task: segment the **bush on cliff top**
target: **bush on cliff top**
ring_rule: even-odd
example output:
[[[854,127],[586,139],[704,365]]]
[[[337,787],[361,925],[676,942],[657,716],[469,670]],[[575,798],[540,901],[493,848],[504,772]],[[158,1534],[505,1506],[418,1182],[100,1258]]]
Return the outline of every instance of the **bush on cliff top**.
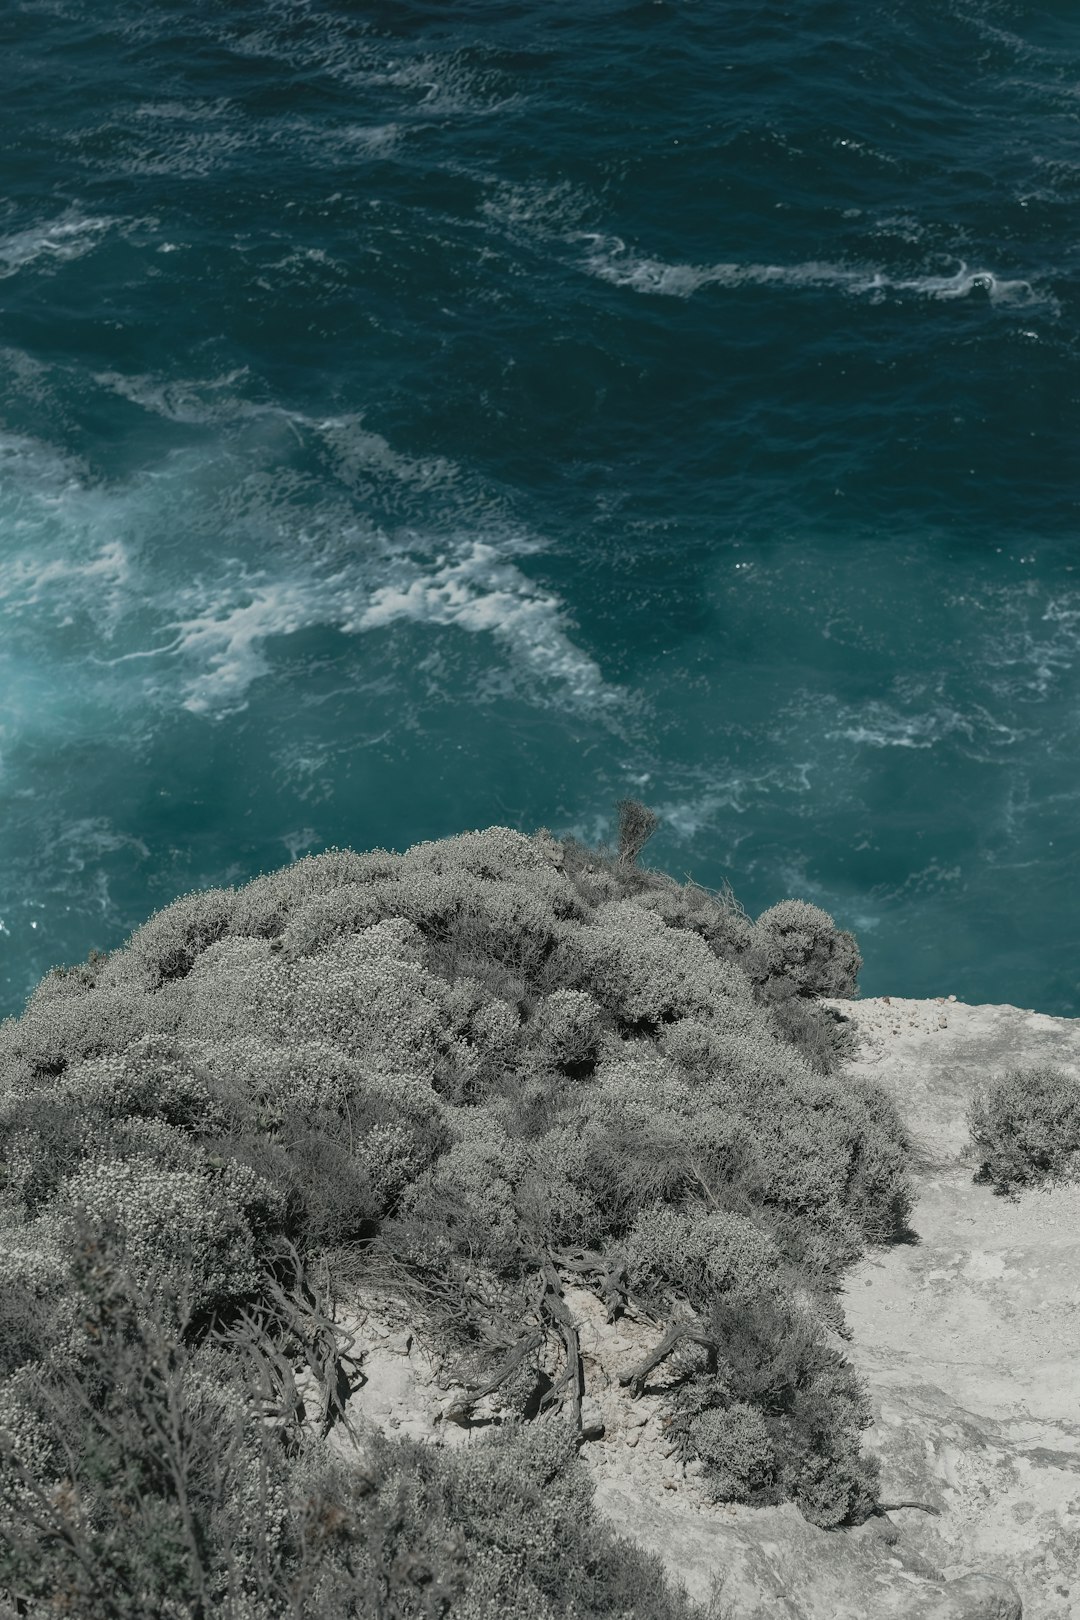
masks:
[[[975,1179],[991,1184],[998,1194],[1014,1194],[1016,1188],[1072,1179],[1080,1173],[1080,1087],[1075,1080],[1049,1066],[1014,1069],[974,1094],[969,1110],[968,1123],[980,1162]]]
[[[751,1501],[793,1500],[819,1525],[857,1521],[873,1509],[875,1477],[857,1442],[868,1418],[857,1382],[824,1341],[842,1271],[871,1243],[898,1235],[911,1205],[910,1144],[893,1106],[873,1087],[840,1076],[846,1040],[815,997],[855,993],[855,943],[816,908],[786,901],[752,924],[734,901],[634,865],[651,821],[633,811],[622,815],[623,846],[614,858],[542,832],[531,838],[497,827],[391,853],[330,850],[240,887],[181,897],[136,930],[122,950],[42,980],[21,1018],[0,1023],[0,1221],[11,1241],[3,1272],[38,1327],[31,1332],[0,1312],[0,1374],[6,1381],[0,1434],[49,1485],[95,1478],[93,1423],[75,1421],[79,1403],[99,1414],[110,1393],[76,1282],[87,1243],[104,1243],[148,1312],[173,1312],[175,1355],[199,1354],[248,1323],[276,1366],[319,1343],[328,1422],[344,1370],[327,1300],[309,1282],[313,1274],[409,1294],[434,1335],[523,1415],[561,1405],[580,1439],[580,1350],[560,1294],[564,1275],[598,1288],[614,1313],[635,1303],[674,1325],[689,1302],[696,1336],[677,1344],[687,1381],[667,1396],[684,1441],[718,1492]],[[139,1499],[159,1506],[173,1587],[192,1592],[189,1614],[216,1558],[213,1515],[195,1535],[181,1476],[156,1470]],[[507,1594],[475,1547],[453,1613],[480,1613]],[[567,1376],[541,1399],[540,1348],[547,1337],[564,1346]],[[542,1547],[525,1573],[558,1614],[580,1586],[541,1579]],[[579,1614],[615,1613],[608,1574]],[[346,1564],[369,1532],[344,1506]],[[83,1580],[76,1541],[61,1537],[67,1579]],[[404,1584],[384,1613],[421,1614]],[[137,1361],[142,1328],[137,1310],[124,1329]],[[305,1453],[295,1425],[286,1424],[296,1469]],[[58,1414],[44,1392],[64,1370]],[[419,1480],[414,1454],[388,1468]],[[340,1593],[319,1614],[354,1613]],[[626,1612],[667,1613],[659,1597]],[[506,1445],[532,1445],[533,1421]]]

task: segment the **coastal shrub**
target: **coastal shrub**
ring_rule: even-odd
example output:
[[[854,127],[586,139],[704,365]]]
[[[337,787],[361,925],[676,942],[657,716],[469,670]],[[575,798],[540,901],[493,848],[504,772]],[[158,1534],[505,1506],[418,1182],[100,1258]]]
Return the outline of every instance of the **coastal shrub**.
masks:
[[[733,1109],[752,1113],[759,1108],[768,1107],[768,1100],[789,1086],[804,1081],[812,1072],[801,1054],[785,1043],[776,1028],[757,1005],[725,1007],[722,1019],[684,1018],[658,1032],[656,1043],[659,1050],[672,1059],[697,1086],[707,1089]]]
[[[511,1267],[521,1259],[523,1240],[515,1193],[529,1166],[527,1145],[509,1140],[496,1120],[483,1111],[459,1110],[454,1122],[454,1141],[407,1203],[411,1214],[445,1222],[459,1253],[474,1254],[497,1271]]]
[[[731,894],[716,895],[692,882],[681,884],[661,874],[647,874],[652,880],[632,896],[639,908],[656,912],[669,927],[690,931],[702,937],[716,956],[726,961],[738,961],[749,949],[753,939],[753,924]]]
[[[541,1072],[555,1069],[572,1078],[583,1078],[594,1069],[599,1056],[601,1039],[611,1022],[593,996],[581,990],[559,989],[540,999],[522,1037],[531,1063]]]
[[[85,1121],[49,1089],[22,1096],[12,1094],[0,1101],[0,1196],[5,1214],[5,1224],[33,1219],[42,1210],[48,1208],[67,1175],[73,1172],[83,1162]]]
[[[754,925],[752,941],[747,956],[748,970],[759,983],[778,978],[790,981],[800,996],[850,997],[856,994],[857,974],[863,963],[853,935],[837,929],[833,918],[819,907],[800,900],[784,900],[762,912]]]
[[[14,1087],[53,1080],[71,1066],[86,1059],[123,1052],[133,1041],[149,1034],[170,1034],[176,1024],[169,1010],[155,998],[127,988],[117,988],[99,983],[95,986],[71,985],[64,979],[53,981],[44,992],[41,986],[31,995],[21,1019],[4,1020],[0,1028],[0,1095]]]
[[[976,1091],[968,1108],[968,1124],[980,1161],[975,1180],[991,1184],[996,1193],[1009,1194],[1019,1187],[1077,1178],[1080,1173],[1080,1084],[1072,1077],[1048,1065],[1011,1069],[1002,1077]]]
[[[617,863],[569,836],[562,843],[558,867],[571,882],[590,913],[601,903],[624,898],[638,889],[642,873],[636,868],[620,867]]]
[[[98,1223],[106,1222],[120,1233],[138,1285],[153,1295],[190,1293],[193,1312],[248,1295],[259,1279],[253,1228],[273,1224],[276,1211],[273,1191],[248,1167],[229,1159],[217,1173],[190,1169],[168,1169],[148,1161],[100,1158],[68,1178],[54,1205],[53,1217],[62,1229],[67,1213],[77,1208]]]
[[[655,1301],[674,1288],[699,1315],[707,1312],[718,1293],[734,1301],[749,1302],[777,1283],[779,1258],[773,1238],[756,1227],[750,1218],[723,1209],[704,1214],[692,1213],[660,1203],[640,1212],[624,1243],[631,1289]]]
[[[213,1340],[189,1347],[175,1331],[179,1324],[148,1310],[109,1244],[90,1239],[72,1273],[87,1315],[87,1366],[58,1368],[25,1384],[20,1407],[6,1387],[0,1404],[0,1588],[27,1604],[69,1608],[84,1620],[127,1620],[195,1613],[230,1620],[415,1620],[449,1613],[467,1620],[498,1620],[506,1614],[585,1620],[703,1620],[703,1612],[665,1577],[661,1561],[620,1536],[593,1510],[593,1488],[568,1426],[559,1421],[511,1422],[458,1453],[365,1431],[358,1461],[346,1461],[317,1438],[292,1457],[258,1415],[265,1408],[254,1340],[238,1340],[238,1355]]]
[[[772,1107],[762,1098],[752,1111],[763,1178],[763,1200],[799,1224],[827,1237],[838,1263],[849,1264],[862,1252],[865,1242],[887,1242],[902,1231],[915,1198],[905,1132],[894,1105],[871,1085],[843,1085],[809,1074],[787,1084],[774,1095]]]
[[[316,956],[289,963],[265,941],[225,939],[206,951],[188,977],[193,998],[178,1031],[186,1038],[225,1040],[258,1036],[269,1043],[328,1041],[346,1054],[379,1066],[392,1054],[397,1068],[432,1073],[443,1023],[443,988],[419,963],[423,942],[415,926],[401,919],[389,919],[353,936],[337,938]]]
[[[132,1282],[113,1242],[83,1225],[71,1264],[71,1285],[82,1300],[82,1355],[78,1360],[40,1369],[0,1391],[0,1591],[17,1594],[29,1613],[72,1612],[84,1620],[126,1620],[202,1613],[242,1620],[290,1612],[280,1601],[289,1554],[286,1455],[263,1427],[251,1419],[250,1385],[238,1360],[209,1345],[191,1349],[176,1339],[171,1312],[161,1317]]]
[[[551,865],[552,844],[540,837],[534,838],[506,827],[493,826],[434,840],[423,841],[411,846],[405,859],[412,869],[425,868],[436,873],[462,871],[490,881],[542,875]]]
[[[660,819],[656,814],[638,801],[631,799],[624,799],[617,804],[618,821],[617,858],[621,864],[632,865],[637,861],[646,843],[659,827]]]
[[[556,1420],[525,1423],[510,1421],[465,1449],[445,1451],[410,1440],[389,1440],[375,1430],[365,1437],[366,1473],[359,1491],[354,1471],[314,1447],[306,1464],[305,1531],[311,1549],[307,1569],[318,1574],[310,1589],[319,1600],[318,1614],[331,1616],[383,1614],[395,1620],[449,1612],[456,1620],[501,1620],[508,1615],[528,1615],[530,1620],[626,1620],[704,1620],[703,1610],[667,1579],[661,1560],[615,1532],[593,1507],[594,1489],[567,1428]]]
[[[374,925],[388,915],[402,914],[396,908],[388,907],[385,895],[386,883],[349,883],[325,893],[316,894],[299,905],[283,926],[280,934],[282,946],[288,958],[314,955],[339,936],[356,933]]]
[[[741,1401],[733,1401],[730,1405],[709,1407],[692,1418],[688,1426],[688,1435],[693,1452],[707,1465],[709,1486],[715,1499],[721,1501],[748,1502],[767,1494],[775,1479],[776,1457],[765,1418],[758,1408]]]
[[[755,986],[757,1001],[769,1011],[772,1024],[783,1041],[798,1052],[816,1073],[834,1074],[857,1053],[858,1039],[854,1022],[837,1016],[833,1009],[824,1007],[815,998],[802,995],[793,980],[784,974],[763,980]]]
[[[288,1049],[240,1039],[205,1053],[207,1084],[229,1122],[222,1135],[203,1137],[205,1151],[243,1160],[275,1187],[292,1212],[281,1228],[296,1237],[298,1220],[309,1241],[335,1246],[365,1232],[369,1233],[448,1145],[449,1135],[437,1096],[413,1075],[400,1076],[369,1068],[323,1041],[308,1041]]]
[[[551,986],[546,966],[563,936],[565,915],[580,907],[574,892],[554,871],[548,875],[555,885],[554,894],[537,874],[520,879],[485,881],[468,871],[452,868],[443,872],[410,868],[394,900],[401,914],[415,922],[427,941],[425,961],[431,971],[450,983],[465,975],[483,982],[496,994],[505,994],[502,985],[514,984],[518,996],[528,999]]]
[[[235,890],[224,888],[212,888],[182,896],[160,910],[132,933],[123,952],[114,954],[103,968],[99,982],[106,985],[132,985],[147,991],[155,991],[165,982],[184,977],[204,950],[227,933],[235,902]]]
[[[763,1289],[753,1298],[738,1300],[721,1293],[714,1298],[706,1319],[720,1349],[717,1373],[698,1375],[683,1394],[674,1430],[684,1450],[693,1444],[693,1417],[716,1406],[746,1405],[760,1413],[776,1463],[770,1476],[763,1467],[748,1499],[757,1505],[793,1499],[809,1521],[827,1529],[845,1522],[861,1522],[873,1508],[878,1484],[878,1461],[862,1454],[859,1436],[873,1421],[872,1407],[863,1381],[826,1341],[821,1321],[781,1289]],[[722,1490],[722,1478],[708,1456],[700,1453],[713,1490]]]
[[[174,1037],[150,1036],[135,1040],[122,1052],[81,1062],[67,1071],[54,1093],[76,1111],[96,1110],[109,1119],[142,1118],[159,1120],[186,1131],[209,1133],[225,1129],[226,1114],[208,1085],[208,1076],[194,1072],[190,1057]]]
[[[50,1334],[82,1382],[63,1399],[109,1405],[109,1378],[80,1324],[114,1300],[107,1266],[82,1295],[31,1268],[30,1250],[77,1265],[79,1242],[115,1244],[140,1301],[123,1340],[135,1355],[143,1321],[172,1311],[176,1365],[206,1348],[199,1375],[227,1385],[249,1327],[253,1358],[275,1359],[286,1239],[298,1264],[361,1287],[394,1283],[450,1347],[521,1414],[533,1409],[538,1360],[527,1347],[539,1318],[550,1347],[571,1344],[556,1310],[563,1270],[601,1292],[612,1312],[642,1302],[662,1320],[693,1318],[716,1342],[688,1355],[689,1380],[665,1391],[668,1414],[737,1496],[796,1501],[816,1523],[851,1522],[870,1510],[872,1482],[859,1453],[859,1396],[814,1337],[824,1297],[865,1242],[890,1240],[906,1211],[909,1142],[885,1094],[837,1073],[838,1051],[813,999],[856,970],[840,934],[797,911],[798,929],[751,924],[736,903],[570,841],[492,828],[390,854],[328,851],[234,889],[180,898],[91,971],[49,975],[20,1018],[0,1023],[0,1222],[21,1260],[11,1297],[28,1305],[26,1329],[0,1314],[6,1393],[31,1376]],[[396,1524],[421,1489],[421,1463],[402,1450],[387,1467],[395,1487],[300,1513],[281,1542],[315,1615],[436,1613],[444,1577],[433,1545],[426,1579],[413,1581]],[[530,1613],[564,1613],[541,1539],[515,1546],[519,1586],[508,1600],[499,1529],[489,1547],[466,1463],[444,1461],[468,1556],[445,1563],[445,1586],[465,1616],[500,1615],[520,1600]],[[255,1550],[235,1593],[211,1559],[204,1603],[239,1620],[300,1614],[284,1597],[285,1568]],[[152,1534],[164,1549],[159,1574],[118,1566],[116,1580],[193,1590],[168,1491]],[[637,1614],[615,1577],[596,1568],[596,1614]],[[124,1504],[101,1480],[82,1497],[105,1526]],[[287,1477],[300,1483],[308,1453],[288,1424]],[[561,1488],[553,1478],[539,1487],[541,1516]],[[311,1329],[293,1323],[288,1341],[298,1351]],[[747,1448],[741,1475],[733,1463],[739,1434]]]
[[[318,854],[303,857],[276,871],[256,878],[236,890],[229,932],[240,937],[276,938],[282,934],[290,920],[309,902],[342,889],[392,879],[400,868],[402,856],[380,849],[361,852],[333,847]]]
[[[63,1355],[65,1334],[61,1324],[65,1303],[63,1292],[66,1269],[62,1247],[51,1234],[29,1223],[19,1230],[6,1232],[0,1250],[0,1381],[0,1401],[15,1393],[14,1379],[23,1365],[44,1361],[58,1346]]]
[[[559,954],[559,969],[569,987],[583,989],[595,997],[626,1029],[649,1031],[683,1017],[720,1017],[727,1003],[750,1005],[750,987],[738,967],[717,960],[700,936],[667,927],[661,917],[628,898],[598,905],[592,921],[568,935]]]

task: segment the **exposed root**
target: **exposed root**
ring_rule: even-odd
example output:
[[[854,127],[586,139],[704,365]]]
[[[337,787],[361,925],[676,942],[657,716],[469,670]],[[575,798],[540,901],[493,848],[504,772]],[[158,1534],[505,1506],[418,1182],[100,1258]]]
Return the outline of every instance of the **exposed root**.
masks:
[[[617,1310],[625,1308],[629,1298],[626,1286],[625,1265],[619,1261],[610,1262],[592,1251],[582,1250],[565,1253],[546,1250],[529,1256],[536,1268],[539,1289],[535,1305],[539,1323],[518,1339],[508,1357],[483,1387],[469,1391],[454,1403],[445,1415],[453,1421],[465,1421],[478,1400],[499,1388],[517,1371],[525,1357],[545,1343],[551,1329],[557,1334],[563,1347],[564,1367],[559,1377],[540,1399],[540,1412],[562,1402],[569,1390],[573,1431],[581,1438],[584,1379],[578,1324],[565,1301],[560,1269],[587,1275],[599,1272],[603,1278],[602,1293],[611,1323]],[[486,1323],[489,1340],[513,1343],[512,1336],[499,1325]]]
[[[542,1328],[536,1327],[524,1335],[518,1342],[507,1359],[487,1384],[460,1397],[447,1409],[445,1416],[450,1422],[467,1422],[476,1403],[485,1396],[491,1394],[511,1377],[529,1353],[543,1344],[545,1335]]]
[[[625,1257],[606,1257],[593,1250],[580,1249],[552,1252],[551,1259],[559,1269],[587,1276],[599,1273],[603,1279],[598,1293],[607,1308],[607,1324],[612,1324],[618,1314],[626,1311],[634,1301],[629,1289]]]
[[[306,1360],[320,1387],[321,1403],[318,1432],[324,1438],[339,1419],[351,1428],[346,1407],[353,1387],[345,1363],[358,1367],[360,1359],[350,1354],[357,1337],[334,1323],[329,1300],[320,1300],[312,1286],[299,1253],[287,1239],[282,1240],[295,1277],[288,1291],[272,1276],[264,1277],[264,1296],[273,1302],[259,1309],[258,1319],[247,1310],[241,1313],[238,1325],[226,1333],[216,1331],[212,1336],[220,1342],[239,1341],[245,1346],[258,1369],[264,1417],[282,1429],[284,1437],[297,1438],[305,1420],[305,1408],[290,1360],[265,1331],[275,1321],[303,1345]]]
[[[541,1309],[558,1327],[565,1349],[565,1361],[564,1370],[558,1381],[545,1394],[540,1403],[540,1410],[553,1403],[563,1388],[569,1386],[571,1392],[573,1430],[579,1436],[582,1431],[582,1398],[584,1390],[584,1381],[577,1324],[574,1320],[563,1295],[562,1284],[549,1254],[544,1254],[539,1261],[544,1290],[541,1300]]]
[[[641,1395],[650,1372],[673,1352],[682,1341],[689,1341],[705,1348],[709,1351],[707,1372],[715,1373],[719,1346],[717,1340],[699,1328],[687,1323],[680,1323],[671,1327],[654,1351],[633,1371],[621,1375],[619,1381],[622,1386],[629,1386],[632,1398]]]

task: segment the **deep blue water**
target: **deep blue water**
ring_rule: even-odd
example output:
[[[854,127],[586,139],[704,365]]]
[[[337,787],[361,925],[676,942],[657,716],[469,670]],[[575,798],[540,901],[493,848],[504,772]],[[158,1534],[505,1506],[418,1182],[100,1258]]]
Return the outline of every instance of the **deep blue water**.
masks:
[[[8,0],[0,24],[0,1014],[15,1012],[48,967],[117,946],[153,910],[192,888],[240,881],[329,844],[396,847],[491,823],[610,838],[615,800],[638,796],[664,817],[649,863],[733,890],[752,914],[790,894],[816,901],[859,936],[864,994],[936,995],[1080,1015],[1080,381],[1080,16],[1071,0],[753,0],[351,3],[318,0]]]

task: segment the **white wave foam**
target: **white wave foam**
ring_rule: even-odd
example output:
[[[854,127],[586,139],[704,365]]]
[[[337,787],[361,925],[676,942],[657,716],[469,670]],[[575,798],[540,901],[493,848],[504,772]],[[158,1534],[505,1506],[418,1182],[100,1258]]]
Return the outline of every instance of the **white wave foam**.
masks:
[[[115,372],[95,373],[94,381],[162,419],[186,424],[223,426],[272,421],[286,426],[303,442],[306,434],[323,444],[332,456],[336,476],[351,490],[374,478],[384,477],[416,490],[448,486],[459,483],[459,468],[443,457],[412,457],[393,449],[385,437],[365,426],[362,412],[330,417],[315,417],[275,405],[249,401],[234,385],[243,383],[250,373],[245,366],[215,377],[164,379],[148,374],[130,376]]]
[[[597,202],[593,195],[569,181],[551,183],[536,181],[515,183],[495,180],[480,209],[485,216],[508,230],[551,235],[564,235],[583,223],[590,215],[595,216]]]
[[[328,577],[310,579],[254,577],[219,582],[209,603],[204,588],[185,592],[193,610],[171,621],[172,640],[154,650],[125,656],[138,658],[166,652],[199,672],[184,679],[182,706],[190,712],[220,718],[246,708],[248,688],[269,669],[264,650],[267,639],[322,625],[348,635],[376,631],[402,620],[490,635],[509,650],[516,672],[530,677],[527,689],[534,702],[545,703],[544,686],[556,686],[560,702],[570,701],[590,707],[615,703],[618,695],[606,687],[597,665],[572,643],[563,626],[564,613],[558,598],[540,589],[504,558],[496,545],[473,540],[456,556],[439,555],[430,569],[400,554],[393,559],[393,581],[372,588],[361,572],[347,567]]]
[[[248,368],[244,367],[213,378],[164,380],[150,375],[127,376],[116,372],[94,373],[94,381],[149,412],[171,421],[189,424],[214,423],[265,414],[273,408],[245,402],[235,394],[224,391],[248,375]]]
[[[261,455],[259,440],[239,458],[218,449],[176,452],[153,471],[121,488],[88,485],[75,466],[26,441],[0,441],[0,467],[16,469],[0,499],[0,608],[31,657],[87,674],[87,692],[118,675],[101,701],[172,706],[218,719],[246,708],[251,685],[268,672],[267,641],[321,626],[352,636],[385,630],[403,621],[489,636],[507,656],[504,681],[537,706],[609,707],[621,697],[571,637],[561,599],[529,578],[517,560],[544,550],[539,538],[492,523],[485,534],[393,534],[357,522],[354,502],[344,489],[338,501],[321,489],[319,505],[290,504],[296,477],[273,444]],[[414,485],[453,484],[456,468],[402,455],[352,418],[332,418],[311,425],[345,456],[344,480],[359,466]],[[54,627],[75,627],[60,645]]]
[[[401,145],[402,129],[397,123],[389,122],[384,124],[362,125],[353,125],[333,130],[332,139],[323,138],[328,150],[347,154],[349,160],[354,160],[357,155],[376,158],[382,158],[393,152]]]
[[[444,457],[413,457],[393,449],[385,437],[365,427],[362,413],[317,419],[293,412],[288,414],[291,421],[316,432],[334,456],[337,476],[349,487],[355,487],[364,480],[383,473],[403,485],[420,490],[455,485],[461,481],[460,469]]]
[[[0,506],[6,555],[0,551],[0,602],[10,626],[19,618],[49,612],[55,626],[62,629],[72,625],[78,612],[91,617],[99,630],[110,637],[124,612],[132,584],[129,552],[122,540],[113,534],[98,538],[101,531],[97,519],[104,496],[85,484],[85,472],[81,465],[25,437],[0,434],[0,470],[4,474]]]
[[[953,709],[942,707],[917,714],[904,714],[882,701],[871,701],[862,706],[848,719],[825,733],[826,738],[879,748],[894,747],[929,749],[946,737],[959,732],[970,739],[975,735],[975,728],[970,718]]]
[[[59,597],[78,598],[82,606],[91,600],[102,627],[109,634],[122,614],[131,579],[130,557],[121,541],[105,541],[94,554],[83,561],[64,556],[45,560],[24,556],[14,558],[0,574],[0,601],[16,602],[21,609],[37,607]],[[62,628],[75,622],[69,609],[58,622]]]
[[[699,792],[676,800],[653,805],[665,827],[682,839],[691,840],[704,830],[715,831],[718,811],[730,810],[741,816],[778,794],[811,792],[812,761],[792,761],[757,773],[733,772],[710,782]],[[746,835],[731,839],[732,848],[737,847]]]
[[[488,115],[519,104],[523,98],[516,90],[502,96],[493,90],[496,77],[471,65],[466,52],[454,50],[444,54],[428,53],[368,72],[369,82],[375,85],[387,85],[413,93],[423,92],[412,111],[428,116]]]
[[[69,213],[46,224],[40,224],[0,237],[0,279],[7,279],[41,259],[64,262],[81,257],[93,250],[106,232],[116,221],[107,217],[91,217]]]
[[[1030,584],[997,588],[987,592],[996,609],[992,632],[982,637],[981,660],[987,669],[1002,672],[991,678],[991,686],[1000,693],[1045,696],[1080,659],[1080,594],[1067,590],[1046,599],[1042,608]]]
[[[440,558],[434,572],[377,590],[357,620],[342,624],[341,629],[372,629],[402,618],[463,628],[472,632],[487,632],[510,647],[519,661],[544,680],[554,680],[574,698],[590,704],[612,702],[616,695],[606,687],[597,665],[570,641],[562,626],[564,612],[557,597],[543,591],[502,558],[494,545],[474,540],[463,554],[451,561]]]
[[[589,244],[582,264],[588,273],[619,287],[626,287],[643,294],[688,298],[704,287],[776,286],[785,288],[834,287],[850,295],[880,300],[890,294],[907,293],[934,300],[965,298],[977,292],[985,293],[992,303],[1058,308],[1051,294],[1038,291],[1028,280],[1003,278],[984,268],[972,268],[961,262],[952,275],[891,276],[879,270],[814,261],[789,265],[728,262],[705,266],[675,264],[634,254],[621,239],[596,233],[573,233],[568,239]]]
[[[914,896],[939,895],[948,891],[949,887],[963,880],[963,869],[959,864],[946,866],[934,858],[924,867],[907,875],[903,882],[895,885],[881,884],[873,885],[869,892],[871,897],[892,903],[909,899]]]
[[[904,712],[885,701],[873,700],[853,709],[840,708],[837,723],[823,733],[825,740],[848,742],[858,747],[927,750],[954,739],[966,757],[984,762],[1001,761],[1002,752],[1031,735],[1031,731],[1007,723],[978,701],[968,701],[962,711],[945,703],[915,712]],[[918,693],[912,693],[911,702],[918,702]]]

